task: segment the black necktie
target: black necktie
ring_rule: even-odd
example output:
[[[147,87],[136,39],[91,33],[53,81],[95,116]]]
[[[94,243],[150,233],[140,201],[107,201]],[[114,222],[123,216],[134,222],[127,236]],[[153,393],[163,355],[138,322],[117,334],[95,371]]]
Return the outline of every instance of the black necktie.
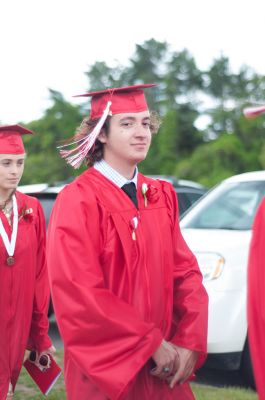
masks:
[[[136,193],[136,187],[134,183],[132,182],[130,183],[128,183],[122,186],[121,188],[129,197],[138,209],[138,205]]]

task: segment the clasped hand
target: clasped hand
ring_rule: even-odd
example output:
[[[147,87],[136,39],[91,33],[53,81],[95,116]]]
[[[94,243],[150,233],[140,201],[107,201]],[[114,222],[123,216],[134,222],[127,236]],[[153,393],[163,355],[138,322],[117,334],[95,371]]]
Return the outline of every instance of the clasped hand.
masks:
[[[161,344],[152,357],[157,366],[153,370],[152,368],[151,374],[156,377],[165,380],[169,383],[170,388],[174,387],[176,383],[180,384],[186,381],[191,375],[193,371],[199,354],[191,350],[174,345],[171,343],[164,340],[161,343]]]

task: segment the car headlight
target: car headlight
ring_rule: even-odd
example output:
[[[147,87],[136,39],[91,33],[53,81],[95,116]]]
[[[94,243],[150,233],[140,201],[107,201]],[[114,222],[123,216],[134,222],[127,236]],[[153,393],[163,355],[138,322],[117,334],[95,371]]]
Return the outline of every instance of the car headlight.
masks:
[[[204,281],[214,280],[215,279],[219,278],[223,271],[225,260],[220,254],[216,253],[202,253],[196,252],[195,254],[201,271],[203,276]]]

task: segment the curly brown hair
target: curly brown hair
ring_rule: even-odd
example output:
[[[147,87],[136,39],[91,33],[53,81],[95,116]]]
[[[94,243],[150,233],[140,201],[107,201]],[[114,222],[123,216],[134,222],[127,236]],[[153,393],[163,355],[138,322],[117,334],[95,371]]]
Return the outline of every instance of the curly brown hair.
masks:
[[[103,149],[104,145],[97,138],[94,145],[94,146],[86,157],[84,162],[88,168],[89,167],[93,166],[95,162],[100,161],[103,157]],[[99,119],[91,120],[87,117],[83,119],[80,125],[76,130],[74,137],[75,140],[81,139],[82,137],[86,137],[94,128],[98,124]],[[161,120],[159,116],[155,111],[150,111],[150,128],[152,135],[157,133],[161,124]],[[110,121],[111,117],[108,116],[101,130],[102,133],[103,131],[107,136],[109,132]]]

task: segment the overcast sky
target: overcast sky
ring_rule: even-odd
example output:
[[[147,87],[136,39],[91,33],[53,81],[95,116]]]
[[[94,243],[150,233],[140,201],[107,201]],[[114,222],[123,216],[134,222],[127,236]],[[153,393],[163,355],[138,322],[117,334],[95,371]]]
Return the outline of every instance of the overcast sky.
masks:
[[[87,80],[84,74],[88,67],[97,61],[104,61],[111,65],[117,61],[125,65],[135,50],[135,46],[151,38],[169,43],[173,50],[180,51],[186,48],[194,57],[199,68],[207,68],[221,53],[230,59],[232,69],[235,73],[244,63],[265,76],[264,40],[265,36],[265,0],[240,1],[230,0],[130,0],[41,0],[0,0],[0,123],[5,124],[29,121],[40,118],[48,105],[48,87],[60,91],[66,99],[77,105],[78,100],[70,96],[84,92],[87,87]]]

